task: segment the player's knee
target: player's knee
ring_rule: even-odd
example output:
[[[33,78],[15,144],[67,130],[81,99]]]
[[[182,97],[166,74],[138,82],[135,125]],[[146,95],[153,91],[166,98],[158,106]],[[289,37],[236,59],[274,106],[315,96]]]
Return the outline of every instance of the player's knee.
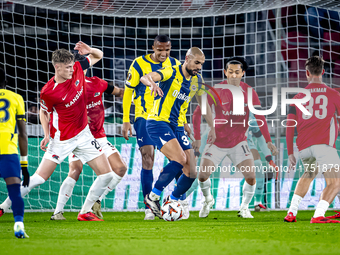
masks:
[[[125,174],[127,170],[127,166],[124,164],[121,165],[113,168],[113,170],[114,172],[121,177],[123,177]]]
[[[198,180],[201,182],[205,182],[210,176],[210,173],[204,172],[200,172],[198,176]]]
[[[184,152],[177,154],[175,159],[173,160],[179,163],[183,166],[185,166],[187,162],[187,158],[185,153]]]
[[[77,168],[73,168],[69,170],[68,178],[69,177],[70,177],[76,181],[78,181],[80,175],[82,171],[82,170]]]
[[[245,178],[245,181],[250,185],[255,185],[256,183],[256,179],[251,177],[247,177],[249,178]]]

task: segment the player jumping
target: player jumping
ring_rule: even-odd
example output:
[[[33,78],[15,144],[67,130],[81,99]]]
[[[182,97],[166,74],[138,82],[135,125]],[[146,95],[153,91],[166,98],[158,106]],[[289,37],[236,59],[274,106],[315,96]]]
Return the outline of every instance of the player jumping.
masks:
[[[82,42],[78,42],[74,48],[82,55],[89,54],[87,58],[83,61],[74,62],[74,55],[67,50],[61,49],[54,51],[52,55],[52,63],[55,69],[55,74],[42,89],[40,103],[41,101],[40,118],[44,133],[44,137],[40,144],[40,148],[45,151],[44,157],[35,173],[31,178],[29,186],[21,189],[22,196],[26,195],[34,188],[44,183],[52,174],[57,166],[72,152],[80,159],[91,167],[98,176],[90,188],[84,204],[78,216],[78,220],[83,221],[102,221],[90,211],[92,206],[104,192],[107,186],[112,180],[114,175],[107,160],[99,144],[94,138],[89,129],[86,108],[86,91],[85,80],[83,70],[88,69],[92,65],[96,63],[102,58],[103,54],[99,49],[91,48],[86,44]],[[0,207],[6,210],[11,206],[11,200],[7,199]]]
[[[310,185],[320,170],[323,174],[326,182],[326,187],[322,192],[313,217],[311,219],[310,223],[340,223],[340,221],[334,220],[329,217],[324,217],[325,213],[337,194],[340,190],[340,160],[335,145],[338,134],[338,126],[336,117],[340,115],[340,94],[322,82],[322,76],[325,72],[324,67],[324,60],[318,56],[310,57],[306,62],[306,76],[309,83],[305,89],[311,90],[311,99],[304,105],[311,115],[305,115],[294,105],[290,105],[286,131],[286,138],[290,167],[296,166],[296,159],[293,152],[294,127],[297,121],[296,129],[298,133],[296,143],[299,151],[299,155],[306,170],[299,180],[294,193],[288,213],[284,220],[286,222],[296,222],[296,217],[299,205],[301,201],[308,191]],[[305,94],[299,93],[293,98],[303,98]]]
[[[127,167],[125,163],[121,157],[119,151],[107,139],[103,125],[104,125],[104,106],[102,100],[103,93],[115,95],[120,97],[124,94],[124,90],[109,84],[104,80],[97,77],[85,77],[87,102],[87,111],[89,122],[89,127],[93,136],[99,143],[113,171],[113,178],[104,192],[92,207],[94,214],[100,219],[104,218],[101,212],[101,201],[109,192],[116,188],[116,187],[126,173]],[[54,213],[51,217],[51,220],[65,220],[63,213],[65,205],[71,196],[75,185],[83,169],[83,163],[76,155],[72,154],[69,157],[69,172],[68,176],[64,181],[60,188],[57,205]]]
[[[147,132],[157,147],[170,161],[163,169],[151,192],[145,198],[144,202],[152,211],[157,216],[161,218],[160,206],[159,201],[161,193],[168,184],[173,180],[176,175],[183,173],[179,179],[175,188],[170,197],[171,200],[178,200],[189,189],[196,177],[195,163],[194,153],[188,138],[184,132],[184,125],[186,118],[186,113],[191,100],[195,95],[200,105],[202,99],[198,96],[204,95],[204,91],[200,89],[202,86],[202,79],[199,73],[205,60],[204,54],[198,47],[193,47],[187,52],[184,64],[170,67],[166,67],[146,75],[141,78],[142,83],[151,87],[151,92],[155,93],[155,97],[154,105],[147,121]],[[207,121],[211,129],[208,138],[210,143],[214,142],[215,138],[215,132],[213,126],[210,107],[208,107]],[[156,82],[160,82],[159,88]]]
[[[0,177],[4,178],[6,183],[9,197],[9,199],[12,203],[13,216],[15,221],[14,228],[14,233],[17,238],[28,238],[28,235],[25,233],[23,221],[24,213],[24,202],[20,193],[21,171],[24,178],[22,184],[25,188],[29,185],[30,177],[27,169],[28,163],[27,153],[28,151],[28,140],[26,130],[26,122],[24,102],[22,96],[6,89],[6,76],[4,70],[0,67],[0,141]],[[20,163],[19,160],[17,146],[19,140],[20,156]],[[4,210],[0,208],[0,218],[3,214]],[[16,132],[18,128],[19,134]]]

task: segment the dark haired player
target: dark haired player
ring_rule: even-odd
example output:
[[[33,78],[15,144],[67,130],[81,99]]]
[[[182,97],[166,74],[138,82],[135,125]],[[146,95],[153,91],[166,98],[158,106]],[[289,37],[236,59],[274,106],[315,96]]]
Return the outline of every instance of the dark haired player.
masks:
[[[7,187],[9,198],[12,203],[13,216],[15,221],[14,230],[15,236],[18,238],[24,238],[28,237],[24,229],[23,219],[24,215],[24,202],[20,192],[21,172],[24,177],[22,186],[26,187],[29,185],[30,177],[27,169],[28,163],[27,155],[28,149],[28,142],[26,130],[26,124],[25,109],[23,97],[9,90],[6,90],[6,76],[4,70],[0,67],[0,141],[0,177],[4,178]],[[20,163],[19,160],[17,146],[19,140],[20,156]],[[0,209],[0,217],[4,213],[3,209]],[[17,132],[18,129],[19,135]]]
[[[199,184],[205,199],[203,206],[200,212],[200,217],[207,217],[211,208],[215,202],[210,190],[211,184],[210,176],[211,166],[217,167],[227,155],[235,166],[241,170],[245,178],[245,182],[243,188],[243,196],[238,216],[244,218],[253,218],[248,207],[254,195],[256,186],[254,159],[252,154],[248,146],[246,134],[248,129],[249,110],[247,106],[248,100],[248,89],[250,86],[243,82],[241,80],[247,68],[247,62],[242,58],[238,57],[234,57],[227,60],[224,72],[227,79],[219,84],[227,84],[239,87],[245,98],[244,115],[232,115],[233,97],[230,89],[216,88],[217,92],[221,96],[222,104],[219,101],[215,107],[215,119],[226,120],[226,124],[215,123],[216,139],[213,145],[206,145],[203,154],[201,162],[201,168],[207,171],[200,171],[198,176]],[[263,122],[258,122],[261,132],[265,139],[268,147],[275,156],[277,153],[276,147],[272,144],[266,120],[263,116],[255,115],[255,118]],[[252,97],[254,106],[261,106],[257,93],[252,88]],[[208,96],[208,104],[213,107],[214,104],[212,98]],[[230,123],[238,123],[232,125]]]
[[[136,58],[131,65],[127,77],[123,101],[123,126],[122,130],[124,138],[128,141],[128,131],[132,136],[132,128],[130,122],[130,109],[132,102],[132,98],[135,105],[135,115],[134,128],[136,132],[136,136],[139,149],[142,155],[142,160],[141,181],[143,196],[144,197],[151,192],[153,181],[153,174],[152,170],[154,162],[154,155],[155,145],[149,136],[146,130],[146,121],[151,109],[153,106],[154,98],[151,94],[149,87],[140,82],[140,78],[144,75],[162,68],[181,64],[177,59],[170,57],[171,45],[171,39],[166,35],[158,35],[154,40],[152,48],[154,52],[151,54],[144,55]],[[145,206],[145,220],[154,220],[154,214]]]
[[[340,190],[340,160],[335,145],[338,134],[338,130],[337,117],[340,113],[340,94],[322,82],[322,76],[325,72],[324,67],[324,60],[318,56],[313,56],[306,61],[306,76],[309,83],[305,89],[311,90],[311,98],[308,103],[305,103],[305,107],[309,111],[310,115],[305,115],[294,105],[290,105],[286,131],[286,139],[289,159],[291,167],[296,165],[296,159],[293,153],[294,128],[295,124],[293,120],[297,122],[296,128],[298,133],[296,142],[299,152],[299,157],[301,158],[305,168],[305,172],[300,178],[295,190],[288,213],[284,220],[286,222],[296,222],[296,217],[299,205],[301,201],[308,191],[310,185],[318,173],[322,172],[326,181],[326,188],[321,192],[320,200],[316,208],[314,215],[311,219],[310,223],[340,223],[340,221],[333,220],[334,216],[324,217],[325,213],[337,194]],[[293,98],[303,98],[305,94],[299,93]]]

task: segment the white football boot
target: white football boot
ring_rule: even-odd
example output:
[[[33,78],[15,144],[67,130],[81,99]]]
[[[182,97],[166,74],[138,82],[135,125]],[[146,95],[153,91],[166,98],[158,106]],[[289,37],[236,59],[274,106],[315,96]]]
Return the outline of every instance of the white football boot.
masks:
[[[241,209],[238,213],[238,217],[245,218],[254,218],[251,214],[249,209],[247,208],[243,209]]]
[[[154,220],[155,218],[155,216],[150,209],[145,209],[145,216],[144,220]]]
[[[209,216],[210,210],[213,206],[215,202],[214,198],[212,197],[213,198],[207,201],[205,200],[203,203],[203,205],[199,213],[199,217],[201,218],[205,218]]]
[[[190,215],[189,206],[189,204],[187,200],[181,200],[179,201],[180,203],[183,207],[183,214],[182,219],[188,219]]]

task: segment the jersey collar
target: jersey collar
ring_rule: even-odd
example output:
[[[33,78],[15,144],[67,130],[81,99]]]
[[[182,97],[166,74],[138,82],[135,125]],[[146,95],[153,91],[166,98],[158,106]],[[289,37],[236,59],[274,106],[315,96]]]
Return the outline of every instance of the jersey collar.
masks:
[[[179,65],[179,69],[181,76],[182,74],[183,80],[185,80],[190,82],[192,78],[192,76],[190,76],[189,80],[187,79],[186,78],[183,73],[182,70],[182,65],[183,64]]]
[[[154,64],[159,64],[163,62],[156,62],[151,59],[151,54],[146,54],[148,55],[144,55],[142,56],[143,60],[149,63]],[[165,60],[166,61],[168,58]]]

